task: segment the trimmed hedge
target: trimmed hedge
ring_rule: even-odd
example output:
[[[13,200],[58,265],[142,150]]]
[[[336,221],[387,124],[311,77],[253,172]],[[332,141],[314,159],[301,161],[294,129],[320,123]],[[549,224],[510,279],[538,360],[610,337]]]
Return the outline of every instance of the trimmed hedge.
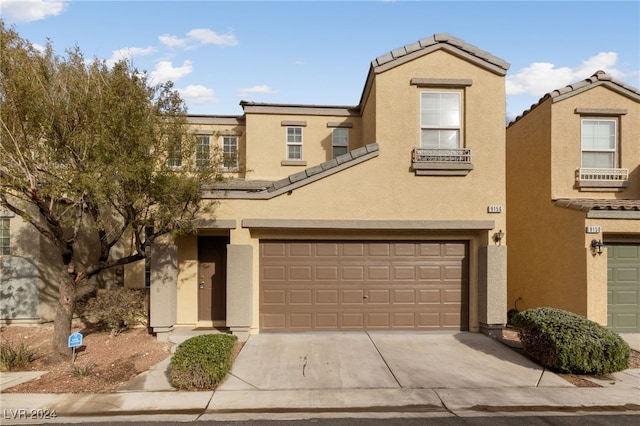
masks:
[[[226,334],[207,334],[190,338],[179,345],[171,359],[170,365],[171,381],[173,386],[179,389],[194,390],[198,389],[207,390],[212,389],[222,381],[232,366],[233,349],[237,341],[237,336]]]
[[[546,307],[526,310],[515,315],[512,320],[513,326],[517,329],[524,348],[525,354],[541,365],[562,373],[585,374],[606,374],[627,369],[629,364],[630,347],[617,333],[583,317],[563,310]]]

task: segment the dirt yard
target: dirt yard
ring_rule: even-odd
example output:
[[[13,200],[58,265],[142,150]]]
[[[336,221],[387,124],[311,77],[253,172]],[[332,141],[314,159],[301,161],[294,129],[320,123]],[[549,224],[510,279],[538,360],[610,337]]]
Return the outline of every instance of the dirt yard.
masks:
[[[7,342],[21,342],[36,350],[38,356],[29,369],[35,371],[48,371],[48,373],[35,380],[4,390],[7,393],[103,393],[115,390],[137,375],[170,356],[171,343],[158,342],[155,337],[147,333],[146,328],[138,328],[126,331],[116,336],[112,336],[107,332],[86,330],[81,327],[76,327],[71,331],[78,331],[83,334],[83,345],[77,353],[74,364],[70,359],[54,363],[50,363],[49,356],[51,352],[53,330],[52,326],[45,325],[37,327],[25,327],[11,326],[0,328],[0,336],[3,345]]]

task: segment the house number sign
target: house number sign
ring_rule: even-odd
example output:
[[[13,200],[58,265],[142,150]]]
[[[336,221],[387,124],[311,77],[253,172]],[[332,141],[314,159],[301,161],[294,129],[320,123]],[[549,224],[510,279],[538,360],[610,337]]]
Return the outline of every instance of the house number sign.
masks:
[[[601,226],[587,226],[586,231],[586,233],[591,234],[598,234],[602,232]]]

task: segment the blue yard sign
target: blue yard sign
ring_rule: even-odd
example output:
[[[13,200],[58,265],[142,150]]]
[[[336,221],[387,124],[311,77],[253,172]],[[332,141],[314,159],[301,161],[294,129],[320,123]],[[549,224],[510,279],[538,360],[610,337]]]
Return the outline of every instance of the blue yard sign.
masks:
[[[69,336],[68,341],[68,347],[70,348],[74,348],[82,345],[82,341],[83,337],[81,333],[77,332],[74,332]]]

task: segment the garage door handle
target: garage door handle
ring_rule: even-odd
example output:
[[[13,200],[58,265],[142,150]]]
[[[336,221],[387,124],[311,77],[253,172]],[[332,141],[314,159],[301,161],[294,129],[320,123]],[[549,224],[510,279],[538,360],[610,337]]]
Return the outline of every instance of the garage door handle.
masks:
[[[368,297],[368,295],[364,295],[363,298],[363,299],[367,299]]]

